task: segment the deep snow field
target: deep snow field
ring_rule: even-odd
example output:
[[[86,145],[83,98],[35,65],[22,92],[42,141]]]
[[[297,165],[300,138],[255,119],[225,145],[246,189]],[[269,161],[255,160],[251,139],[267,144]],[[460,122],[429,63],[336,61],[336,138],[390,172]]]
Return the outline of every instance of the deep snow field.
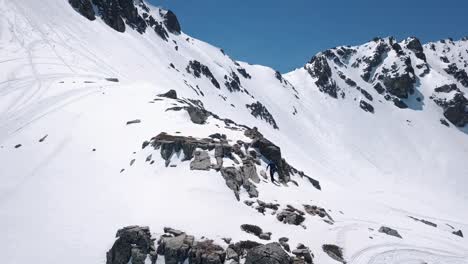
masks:
[[[418,79],[417,88],[424,102],[407,99],[409,109],[401,109],[387,102],[360,77],[360,68],[347,68],[344,72],[372,95],[375,113],[364,112],[357,102],[364,96],[351,88],[344,88],[347,97],[335,99],[319,91],[304,67],[278,78],[272,68],[235,61],[215,47],[182,33],[165,41],[153,32],[139,33],[130,29],[120,34],[100,20],[89,21],[73,9],[66,0],[0,0],[0,223],[5,229],[0,241],[3,263],[106,263],[106,253],[114,242],[117,229],[131,225],[149,226],[153,233],[160,235],[166,226],[183,230],[197,237],[208,237],[225,246],[223,239],[263,241],[239,229],[241,224],[254,224],[272,233],[271,241],[287,235],[292,246],[302,242],[313,251],[315,264],[337,263],[320,248],[324,244],[336,244],[343,248],[345,260],[350,264],[367,263],[468,263],[468,245],[466,239],[451,233],[460,230],[468,234],[468,129],[441,125],[442,109],[429,99],[435,87],[456,81],[440,69],[438,54],[429,52],[429,44],[423,46],[432,72]],[[281,223],[271,214],[261,214],[245,204],[244,200],[255,201],[243,189],[238,202],[219,172],[191,170],[189,162],[174,154],[168,167],[155,149],[142,147],[142,143],[161,133],[205,138],[214,133],[225,134],[230,142],[251,140],[244,135],[245,128],[233,131],[217,118],[209,117],[203,125],[192,123],[187,111],[165,111],[171,107],[182,105],[179,101],[156,96],[174,89],[180,98],[201,100],[206,110],[242,125],[255,128],[280,147],[283,157],[295,167],[320,182],[321,190],[315,189],[304,177],[291,176],[298,185],[291,183],[276,185],[263,177],[257,187],[260,200],[298,208],[307,203],[321,206],[333,217],[334,223],[328,224],[318,217],[307,217],[302,226]],[[221,84],[221,89],[214,88],[208,77],[196,78],[185,69],[191,60],[197,60],[208,67]],[[242,67],[252,78],[239,77],[246,92],[230,92],[223,84],[223,76]],[[255,118],[244,105],[261,101],[275,119],[279,129],[259,118]],[[397,229],[403,239],[377,232],[382,225]],[[454,43],[467,59],[468,40]],[[413,220],[410,216],[436,223],[435,227]],[[372,48],[361,46],[355,56],[362,55]],[[256,171],[265,170],[266,164],[263,160]],[[152,153],[154,164],[144,161]],[[391,64],[393,56],[390,51],[386,62]],[[126,123],[137,118],[142,122],[133,124]],[[225,158],[225,166],[235,164]],[[459,88],[465,93],[468,89],[459,84]],[[210,151],[211,160],[215,163],[214,153]],[[152,7],[156,17],[158,8]]]

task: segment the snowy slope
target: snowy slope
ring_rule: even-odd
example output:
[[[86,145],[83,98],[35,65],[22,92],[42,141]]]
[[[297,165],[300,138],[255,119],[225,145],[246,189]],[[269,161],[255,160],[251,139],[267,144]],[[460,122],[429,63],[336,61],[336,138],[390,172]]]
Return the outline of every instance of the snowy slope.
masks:
[[[375,40],[360,46],[334,49],[318,54],[303,68],[281,76],[272,68],[235,61],[218,48],[182,33],[173,33],[164,22],[165,10],[150,6],[150,12],[137,5],[139,14],[148,13],[166,30],[166,40],[148,26],[143,34],[127,25],[124,32],[115,31],[98,14],[93,22],[81,15],[67,1],[53,0],[0,0],[0,160],[0,221],[6,229],[0,243],[5,263],[106,263],[106,253],[114,242],[117,229],[130,225],[149,226],[157,237],[166,225],[180,229],[199,237],[206,236],[225,246],[223,239],[263,241],[240,230],[241,224],[255,224],[272,233],[272,241],[287,235],[292,246],[302,242],[315,254],[315,263],[337,263],[321,249],[323,244],[336,244],[344,249],[344,258],[350,263],[468,262],[466,239],[451,233],[458,230],[468,232],[467,193],[468,129],[450,123],[448,127],[440,123],[455,96],[468,91],[462,71],[468,71],[468,40],[446,41],[422,45],[425,61],[411,39],[398,42],[390,38]],[[243,188],[238,202],[219,172],[190,170],[191,161],[182,161],[183,155],[172,155],[168,167],[159,150],[149,147],[142,149],[142,143],[161,133],[205,138],[214,133],[226,134],[229,144],[252,141],[245,134],[245,126],[254,127],[281,148],[282,156],[292,165],[320,182],[320,191],[305,178],[293,173],[290,182],[278,186],[263,178],[256,184],[259,200],[280,204],[280,210],[290,205],[300,209],[305,204],[317,205],[326,209],[335,222],[328,224],[321,217],[308,215],[302,225],[283,224],[273,215],[260,213],[243,201],[257,201]],[[167,111],[171,107],[186,107],[189,102],[156,96],[171,89],[177,91],[178,98],[200,100],[206,110],[215,113],[202,125],[193,123],[185,110]],[[404,239],[392,237],[376,231],[383,225],[397,229]],[[414,91],[395,88],[392,81],[402,76]],[[458,90],[437,93],[435,88],[455,83]],[[246,105],[258,106],[262,110],[256,118]],[[408,217],[425,219],[438,225],[434,228]],[[224,157],[224,166],[241,166]],[[254,167],[259,172],[266,169],[263,160]],[[215,164],[215,150],[210,150],[210,161]],[[374,86],[380,82],[384,90],[381,94]],[[238,125],[227,125],[222,119],[230,119]],[[408,108],[396,107],[402,101]],[[138,119],[140,123],[126,124]]]

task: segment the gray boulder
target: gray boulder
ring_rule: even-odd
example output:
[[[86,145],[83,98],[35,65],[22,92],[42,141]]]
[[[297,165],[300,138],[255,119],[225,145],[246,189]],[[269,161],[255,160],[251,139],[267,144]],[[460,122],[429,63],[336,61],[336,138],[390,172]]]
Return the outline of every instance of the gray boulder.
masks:
[[[247,254],[245,264],[290,264],[290,259],[289,255],[285,252],[279,243],[275,242],[264,245],[258,246],[251,249]]]
[[[153,241],[148,227],[130,226],[118,230],[116,235],[117,239],[114,243],[111,249],[107,252],[106,257],[107,257],[106,264],[127,264],[131,259],[133,264],[144,264],[147,257],[150,259],[153,264],[156,262],[157,256]]]
[[[168,264],[174,264],[183,263],[189,256],[189,251],[192,246],[194,242],[194,237],[184,234],[174,237],[162,237],[157,251],[159,255],[164,255],[165,263]]]
[[[211,160],[208,152],[206,151],[195,151],[194,154],[194,159],[190,164],[190,169],[193,170],[210,170],[211,166]]]
[[[400,238],[402,238],[400,234],[399,234],[397,230],[393,229],[388,227],[382,226],[378,231],[382,233],[384,233],[388,235],[393,236]]]
[[[206,240],[202,241],[196,242],[193,246],[190,251],[189,260],[189,264],[223,264],[226,258],[226,254],[224,250],[220,245],[214,244],[212,240]]]
[[[337,261],[344,263],[346,263],[346,262],[343,257],[343,255],[342,248],[339,247],[335,245],[330,244],[326,244],[322,246],[323,251],[328,254],[331,258]]]

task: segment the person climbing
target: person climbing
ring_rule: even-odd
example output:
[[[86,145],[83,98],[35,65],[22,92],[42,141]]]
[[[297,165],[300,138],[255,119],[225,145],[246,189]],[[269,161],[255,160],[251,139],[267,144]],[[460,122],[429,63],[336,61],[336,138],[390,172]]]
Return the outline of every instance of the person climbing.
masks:
[[[270,174],[271,180],[274,184],[275,182],[274,175],[277,170],[278,170],[276,164],[274,162],[270,162],[267,166],[266,168],[268,171],[268,167],[270,170]]]

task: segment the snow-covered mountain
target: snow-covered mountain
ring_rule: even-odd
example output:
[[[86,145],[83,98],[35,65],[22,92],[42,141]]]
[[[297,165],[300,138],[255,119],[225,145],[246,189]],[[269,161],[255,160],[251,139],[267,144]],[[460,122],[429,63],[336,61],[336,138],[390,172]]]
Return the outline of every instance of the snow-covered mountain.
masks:
[[[186,35],[173,12],[152,6],[141,0],[0,0],[0,187],[0,222],[6,229],[0,243],[5,263],[175,263],[187,260],[191,263],[302,263],[381,263],[468,263],[468,247],[463,234],[468,228],[468,178],[468,40],[443,40],[422,45],[418,39],[377,38],[359,46],[342,46],[316,54],[304,67],[283,75],[272,68],[236,61],[221,49]],[[278,166],[277,183],[271,182],[266,167],[271,160]]]

